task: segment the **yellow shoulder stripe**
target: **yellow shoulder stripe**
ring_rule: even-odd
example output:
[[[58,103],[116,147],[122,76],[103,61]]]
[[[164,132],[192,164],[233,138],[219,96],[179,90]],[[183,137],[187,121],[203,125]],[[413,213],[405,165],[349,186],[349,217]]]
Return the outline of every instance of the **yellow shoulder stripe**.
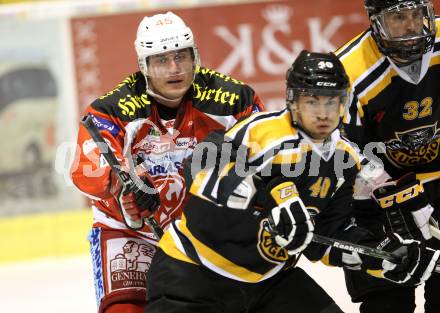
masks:
[[[227,131],[225,135],[228,137],[233,138],[235,137],[238,131],[240,131],[243,126],[249,123],[253,120],[258,116],[263,114],[267,114],[267,112],[260,112],[252,115],[237,123],[231,128]]]
[[[391,68],[389,72],[375,85],[373,87],[369,87],[369,89],[366,94],[359,99],[362,106],[365,106],[370,100],[374,98],[382,91],[391,83],[392,78],[398,75],[396,71],[392,68]]]
[[[353,86],[354,82],[370,68],[375,64],[383,57],[376,45],[372,36],[368,36],[359,46],[349,52],[341,58],[341,62],[342,62],[350,79],[350,85]],[[366,52],[368,49],[368,53]]]
[[[196,175],[190,187],[190,188],[189,192],[195,195],[197,194],[197,195],[201,194],[200,189],[200,188],[203,183],[205,179],[207,174],[208,174],[207,170],[203,170],[196,174]]]
[[[272,163],[275,164],[295,164],[300,162],[302,158],[302,154],[298,152],[299,153],[295,153],[283,154],[279,153],[273,158]]]
[[[345,44],[343,46],[336,50],[335,54],[337,55],[356,40],[365,33],[363,33],[363,32],[359,34]]]
[[[359,155],[353,147],[343,140],[338,140],[337,145],[336,143],[336,148],[341,150],[345,151],[350,154],[350,155],[354,160],[356,162],[356,166],[359,171],[361,168],[360,159]]]
[[[289,112],[285,112],[287,113],[275,118],[263,119],[259,121],[250,128],[248,138],[244,139],[244,144],[250,148],[249,154],[249,158],[251,158],[258,154],[262,152],[266,152],[267,148],[273,145],[273,143],[277,141],[281,142],[282,138],[289,137],[296,135],[297,133],[296,129],[293,128],[291,124],[291,120]]]
[[[436,56],[431,58],[430,62],[430,66],[440,64],[440,55],[438,55]],[[440,28],[440,25],[439,26]]]
[[[179,229],[191,242],[194,246],[198,254],[208,261],[216,267],[225,271],[245,281],[254,283],[259,281],[265,276],[260,274],[253,272],[230,261],[219,254],[204,244],[194,237],[187,227],[186,222],[186,218],[183,213],[181,221],[179,224]]]
[[[174,243],[174,241],[171,234],[169,230],[167,230],[162,237],[159,242],[159,246],[165,253],[171,257],[172,257],[181,261],[198,265],[197,263],[196,263],[179,250]]]

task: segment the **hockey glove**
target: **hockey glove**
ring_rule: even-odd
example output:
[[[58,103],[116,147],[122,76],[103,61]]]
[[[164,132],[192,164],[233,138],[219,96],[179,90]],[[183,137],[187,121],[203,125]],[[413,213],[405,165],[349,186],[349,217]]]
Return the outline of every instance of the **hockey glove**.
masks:
[[[132,220],[137,221],[151,216],[158,208],[160,204],[159,196],[146,175],[139,174],[140,182],[134,183],[127,187],[123,187],[120,183],[116,173],[112,171],[111,174],[111,186],[110,191],[117,201],[122,210],[123,210],[129,215]],[[153,192],[146,192],[143,190],[149,191],[153,190]]]
[[[438,259],[440,255],[440,250],[434,250],[426,247],[418,241],[410,239],[405,240],[395,233],[380,243],[378,248],[385,250],[400,258],[400,260],[395,263],[385,260],[383,260],[360,254],[359,255],[362,260],[362,266],[368,274],[377,277],[386,279],[395,283],[412,286],[420,284],[427,280],[436,268]]]
[[[373,190],[372,197],[385,212],[387,219],[386,230],[392,233],[396,233],[405,239],[429,240],[432,236],[429,227],[429,220],[433,211],[433,207],[429,203],[424,193],[424,189],[420,182],[416,178],[414,173],[409,173],[398,180],[385,183],[380,185]]]
[[[276,178],[268,184],[268,190],[275,201],[278,205],[271,209],[268,216],[269,226],[269,230],[278,246],[287,249],[289,255],[294,255],[303,251],[312,240],[314,228],[311,218],[307,210],[299,196],[294,183],[289,181],[284,181]]]

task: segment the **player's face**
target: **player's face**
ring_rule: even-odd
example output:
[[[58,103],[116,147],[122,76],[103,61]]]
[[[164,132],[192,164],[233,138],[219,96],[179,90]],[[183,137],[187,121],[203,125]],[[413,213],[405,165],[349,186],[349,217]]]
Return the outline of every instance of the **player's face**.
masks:
[[[149,86],[152,91],[164,97],[172,100],[179,99],[184,95],[189,88],[193,80],[194,72],[194,60],[190,49],[189,48],[151,56],[148,59],[148,70]]]
[[[393,38],[397,39],[402,38],[409,38],[420,35],[423,33],[424,18],[423,9],[419,7],[420,8],[408,9],[404,10],[387,12],[384,16],[384,25],[388,34],[391,39]],[[410,40],[404,43],[407,44],[412,44]]]
[[[301,95],[297,101],[298,117],[298,121],[300,124],[316,142],[320,142],[326,139],[338,126],[340,119],[340,111],[343,105],[339,96],[311,96]]]

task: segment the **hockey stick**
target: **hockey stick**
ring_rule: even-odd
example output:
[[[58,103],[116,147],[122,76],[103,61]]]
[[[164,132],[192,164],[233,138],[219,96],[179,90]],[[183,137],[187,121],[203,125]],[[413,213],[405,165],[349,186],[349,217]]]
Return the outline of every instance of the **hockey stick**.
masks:
[[[116,174],[124,190],[131,190],[135,184],[130,175],[126,172],[121,170],[121,166],[113,152],[103,138],[95,124],[91,115],[87,115],[82,118],[81,122],[97,145],[101,153],[112,169]],[[142,227],[144,222],[148,225],[158,240],[163,236],[163,231],[153,217],[145,218],[143,220],[133,220],[127,212],[120,206],[121,214],[127,227],[132,230],[138,230]]]
[[[351,252],[357,252],[357,253],[377,258],[389,261],[394,263],[398,263],[401,259],[389,252],[362,245],[356,244],[349,242],[328,237],[316,234],[313,234],[312,240],[313,242],[333,247],[339,249]]]
[[[396,256],[389,252],[377,249],[362,245],[356,244],[349,242],[341,240],[331,238],[317,234],[313,234],[312,240],[313,242],[333,247],[350,252],[357,252],[357,253],[389,261],[393,263],[399,263],[401,259],[399,256]],[[440,269],[436,266],[435,272],[440,273]]]

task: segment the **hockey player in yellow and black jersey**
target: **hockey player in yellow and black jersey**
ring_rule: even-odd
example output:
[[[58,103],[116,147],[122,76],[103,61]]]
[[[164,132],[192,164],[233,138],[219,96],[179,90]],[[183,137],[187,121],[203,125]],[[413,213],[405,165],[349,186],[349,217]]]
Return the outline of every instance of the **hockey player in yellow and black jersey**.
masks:
[[[383,161],[386,171],[396,180],[410,172],[415,172],[417,180],[409,175],[397,182],[397,191],[423,185],[424,195],[410,198],[412,202],[406,201],[399,206],[393,205],[383,210],[384,205],[378,206],[371,200],[356,201],[354,205],[358,222],[374,231],[379,235],[383,232],[382,224],[376,222],[382,218],[388,230],[398,231],[403,237],[416,238],[423,241],[432,238],[427,224],[431,215],[438,219],[440,208],[440,90],[440,38],[439,27],[440,19],[435,18],[432,0],[365,0],[365,6],[369,16],[371,27],[335,52],[342,62],[350,79],[351,87],[349,106],[344,119],[344,127],[347,137],[365,151],[372,151],[373,142],[380,142],[384,144],[385,152],[376,154]],[[357,272],[346,271],[349,292],[355,302],[362,301],[361,313],[393,312],[414,313],[415,305],[414,288],[408,287],[402,288]],[[440,287],[440,275],[435,274],[425,283],[425,312],[434,313],[440,312],[440,298],[438,294]],[[439,248],[439,240],[431,239],[426,244]],[[388,190],[387,195],[393,194],[393,190]]]
[[[311,53],[303,50],[287,73],[287,110],[257,114],[237,124],[223,136],[218,133],[211,133],[207,140],[197,146],[191,160],[186,166],[186,181],[191,190],[182,217],[172,223],[159,243],[160,248],[152,262],[147,282],[149,292],[146,313],[175,312],[222,312],[333,313],[342,311],[319,285],[314,282],[306,273],[295,265],[301,253],[314,262],[320,260],[329,265],[346,266],[366,270],[372,274],[400,283],[416,283],[428,278],[440,252],[420,249],[417,243],[407,241],[404,246],[410,251],[402,263],[395,264],[354,253],[346,253],[340,250],[311,242],[314,233],[355,242],[374,244],[370,235],[350,221],[353,185],[362,161],[360,156],[346,140],[341,137],[338,128],[347,93],[348,79],[339,60],[332,54]],[[384,242],[385,247],[402,247],[402,242],[392,240]]]

